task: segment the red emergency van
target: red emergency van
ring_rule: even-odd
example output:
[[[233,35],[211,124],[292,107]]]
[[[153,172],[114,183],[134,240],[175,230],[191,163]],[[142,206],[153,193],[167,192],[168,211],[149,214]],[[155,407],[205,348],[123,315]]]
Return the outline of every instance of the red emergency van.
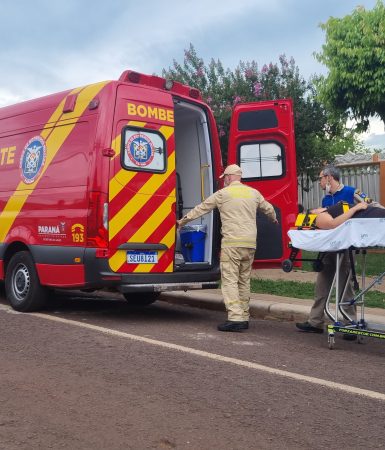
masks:
[[[189,258],[187,244],[182,242],[176,230],[176,220],[219,188],[218,178],[223,169],[215,119],[196,89],[155,76],[150,76],[126,70],[118,80],[98,83],[10,106],[0,109],[0,279],[5,281],[6,296],[15,310],[30,311],[41,309],[46,301],[50,288],[84,289],[117,288],[128,301],[147,303],[154,301],[160,292],[167,290],[184,290],[217,287],[220,276],[219,263],[220,224],[217,211],[206,215],[193,223],[203,236],[198,257]],[[243,168],[248,182],[266,182],[267,190],[258,185],[268,199],[274,202],[281,219],[296,212],[296,193],[282,189],[282,202],[278,188],[295,170],[291,102],[280,102],[278,107],[266,103],[263,108],[277,121],[267,123],[278,135],[264,135],[261,142],[260,104],[251,104],[238,111],[232,126],[234,143],[229,152],[230,162],[237,160]],[[272,258],[264,254],[262,260],[277,263],[288,257],[288,252],[281,243],[280,249],[272,253]],[[293,223],[290,218],[274,230],[274,240],[285,240],[287,223]],[[270,167],[265,161],[265,157],[279,159],[281,169]]]

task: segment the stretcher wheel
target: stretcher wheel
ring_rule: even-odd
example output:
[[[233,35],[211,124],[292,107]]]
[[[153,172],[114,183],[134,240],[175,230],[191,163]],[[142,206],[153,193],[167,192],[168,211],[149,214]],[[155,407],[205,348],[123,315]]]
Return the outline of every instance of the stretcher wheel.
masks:
[[[364,336],[358,335],[357,338],[357,343],[359,344],[363,344],[364,342]]]
[[[313,261],[312,265],[313,269],[313,271],[317,272],[321,272],[323,270],[324,266],[323,262],[322,261],[317,259],[318,260]]]
[[[290,259],[286,259],[281,263],[282,269],[285,272],[291,272],[293,268],[293,263]]]
[[[335,336],[333,335],[328,335],[328,346],[331,351],[334,347],[335,343]]]

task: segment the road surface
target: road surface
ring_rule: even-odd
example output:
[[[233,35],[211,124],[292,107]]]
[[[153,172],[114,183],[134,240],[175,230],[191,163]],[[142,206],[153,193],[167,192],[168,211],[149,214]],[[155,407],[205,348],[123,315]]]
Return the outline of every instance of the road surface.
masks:
[[[248,331],[240,333],[219,333],[215,326],[225,319],[225,313],[159,302],[141,311],[132,311],[126,302],[111,295],[111,300],[100,299],[92,294],[55,293],[46,312],[32,314],[16,313],[0,298],[0,448],[5,450],[62,449],[240,449],[299,449],[384,448],[385,398],[385,342],[371,338],[363,344],[343,341],[337,334],[336,349],[329,351],[326,335],[308,335],[294,331],[293,323],[253,320]]]

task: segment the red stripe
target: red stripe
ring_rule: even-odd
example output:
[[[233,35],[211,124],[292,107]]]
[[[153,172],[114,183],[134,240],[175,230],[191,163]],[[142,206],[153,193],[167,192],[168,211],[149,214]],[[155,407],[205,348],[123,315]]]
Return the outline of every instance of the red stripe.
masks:
[[[152,273],[161,272],[165,272],[165,271],[173,261],[174,255],[174,251],[175,245],[171,245],[173,246],[166,252],[162,256],[159,260],[157,265],[152,268],[150,272]]]

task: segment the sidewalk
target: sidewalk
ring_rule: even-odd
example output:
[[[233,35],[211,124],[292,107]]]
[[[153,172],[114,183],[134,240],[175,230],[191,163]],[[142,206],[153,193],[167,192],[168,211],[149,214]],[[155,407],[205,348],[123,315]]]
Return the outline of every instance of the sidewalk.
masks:
[[[313,301],[312,299],[306,300],[256,293],[252,293],[250,303],[250,311],[251,317],[259,319],[300,322],[307,320]],[[198,291],[178,292],[172,292],[162,293],[161,300],[176,304],[185,304],[190,306],[214,310],[225,311],[223,300],[220,290],[196,290]],[[312,272],[296,271],[286,273],[279,269],[268,269],[253,271],[252,278],[275,279],[280,279],[306,282],[314,282],[316,274]],[[374,324],[385,326],[385,309],[375,308],[365,308],[365,319],[369,325]],[[385,291],[385,285],[376,285],[377,290]],[[367,285],[371,280],[367,279]],[[331,309],[335,306],[331,304]]]

